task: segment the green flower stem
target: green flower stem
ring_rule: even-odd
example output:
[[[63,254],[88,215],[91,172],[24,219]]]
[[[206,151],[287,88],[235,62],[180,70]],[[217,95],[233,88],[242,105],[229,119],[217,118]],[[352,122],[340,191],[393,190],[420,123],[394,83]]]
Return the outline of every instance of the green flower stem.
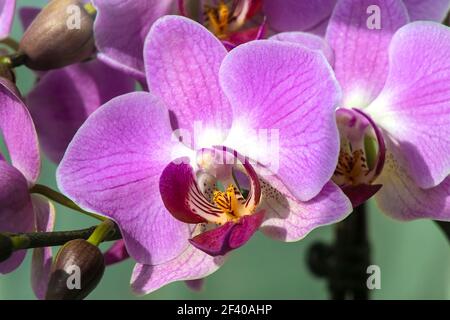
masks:
[[[9,237],[13,244],[13,251],[18,250],[45,247],[59,246],[63,245],[69,241],[77,239],[83,239],[88,240],[96,231],[100,226],[107,222],[103,222],[102,224],[85,229],[68,231],[50,232],[38,232],[14,234],[2,234]],[[102,237],[101,242],[118,240],[122,238],[119,228],[112,221],[108,220],[108,232]]]
[[[24,54],[20,53],[13,53],[13,54],[2,56],[0,56],[0,64],[1,64],[11,69],[23,65],[25,62],[26,57]]]
[[[96,246],[97,246],[107,238],[110,233],[114,231],[115,225],[113,221],[109,220],[105,220],[95,228],[95,229],[87,240],[87,241]]]
[[[33,193],[42,195],[51,200],[64,206],[99,220],[102,221],[108,220],[106,218],[90,212],[86,211],[81,208],[71,200],[62,194],[44,185],[36,184],[31,188],[30,192]]]

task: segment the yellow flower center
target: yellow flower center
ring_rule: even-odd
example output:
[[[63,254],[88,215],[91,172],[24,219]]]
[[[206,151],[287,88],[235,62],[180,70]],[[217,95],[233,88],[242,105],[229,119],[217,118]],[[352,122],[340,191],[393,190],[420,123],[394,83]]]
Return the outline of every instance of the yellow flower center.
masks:
[[[243,7],[234,9],[230,8],[232,1],[228,4],[224,1],[220,1],[217,6],[204,5],[204,16],[205,24],[212,33],[217,37],[222,40],[227,38],[231,33],[240,29],[244,25],[249,7],[249,3],[245,2]]]
[[[213,201],[216,205],[223,213],[224,222],[234,221],[235,222],[243,216],[252,214],[255,208],[253,207],[246,206],[246,201],[238,189],[234,185],[230,184],[227,189],[223,192],[218,190],[214,191],[213,196]]]

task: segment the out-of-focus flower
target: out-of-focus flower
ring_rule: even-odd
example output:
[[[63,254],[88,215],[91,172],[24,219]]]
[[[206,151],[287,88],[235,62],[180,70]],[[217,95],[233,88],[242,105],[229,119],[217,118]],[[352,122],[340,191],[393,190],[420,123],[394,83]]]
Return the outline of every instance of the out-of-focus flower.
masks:
[[[265,20],[262,14],[262,0],[207,0],[203,1],[191,0],[178,0],[180,14],[181,14],[199,22],[206,27],[230,49],[234,48],[237,45],[250,41],[262,38],[265,31]],[[191,10],[186,10],[189,6]]]
[[[128,252],[138,262],[132,280],[134,290],[139,293],[150,292],[172,281],[200,279],[215,271],[224,261],[224,254],[245,244],[258,229],[271,237],[285,241],[297,241],[316,227],[342,220],[351,210],[351,204],[339,188],[329,181],[334,171],[339,150],[334,110],[340,97],[340,91],[322,54],[276,41],[257,41],[237,47],[229,53],[218,39],[200,24],[182,17],[168,16],[156,21],[147,38],[144,53],[147,82],[151,93],[134,93],[115,98],[96,111],[77,132],[58,169],[57,178],[61,190],[84,208],[112,218],[120,227]],[[257,137],[259,129],[280,132],[276,139],[279,149],[263,147]],[[251,159],[277,161],[276,176],[266,164],[255,163]],[[196,133],[195,145],[190,144],[185,133]],[[239,182],[248,190],[248,195],[238,186]]]
[[[125,243],[123,239],[119,240],[117,240],[104,254],[105,265],[107,266],[115,264],[123,261],[129,258],[129,254],[126,249]]]
[[[16,4],[16,0],[1,0],[0,3],[0,39],[3,39],[8,38],[11,31],[15,10]]]
[[[313,1],[305,0],[264,0],[264,12],[268,19],[268,23],[271,28],[279,32],[286,31],[303,31],[321,35],[325,34],[326,29],[335,6],[338,1],[334,0],[317,0]],[[402,0],[410,15],[411,21],[422,20],[429,20],[438,22],[442,22],[450,8],[450,0]],[[367,18],[366,11],[359,14]]]
[[[331,47],[336,77],[343,89],[343,99],[337,112],[337,119],[341,137],[341,150],[338,166],[332,180],[343,187],[356,205],[367,199],[382,185],[375,197],[381,210],[390,216],[402,220],[425,218],[450,220],[450,96],[450,31],[448,27],[432,22],[416,22],[408,24],[408,14],[402,2],[397,0],[342,0],[337,4],[326,34],[327,42],[317,46],[318,37],[314,49]],[[366,10],[369,5],[380,6],[382,28],[368,28]],[[305,33],[286,33],[275,36],[279,40],[288,40],[308,47],[308,41],[304,41]]]
[[[93,0],[92,2],[97,11],[94,26],[94,34],[96,46],[98,50],[97,57],[105,63],[134,77],[142,83],[145,81],[143,56],[142,56],[145,38],[153,22],[160,17],[174,10],[175,0],[148,0],[144,1],[128,0]]]
[[[98,59],[72,65],[59,69],[39,73],[37,83],[26,98],[26,102],[35,123],[41,145],[45,153],[53,162],[58,163],[61,159],[74,134],[91,113],[103,104],[115,97],[135,90],[135,83],[133,79],[125,74],[110,67]],[[22,7],[19,12],[23,28],[26,29],[40,11],[40,8]]]
[[[50,71],[42,75],[31,92],[27,95],[26,100],[35,124],[43,150],[53,162],[58,163],[62,158],[67,147],[78,129],[89,116],[93,112],[100,106],[115,97],[135,90],[135,81],[119,71],[111,68],[99,60],[93,60],[88,62],[72,65],[61,69]]]
[[[38,142],[34,126],[29,113],[14,85],[6,80],[0,78],[0,129],[9,154],[10,163],[0,153],[0,232],[15,233],[37,231],[52,231],[54,219],[54,209],[51,203],[37,195],[30,195],[30,191],[39,176],[40,168],[40,160]],[[44,298],[50,271],[52,256],[50,248],[34,249],[32,261],[32,287],[38,298]],[[26,251],[17,251],[8,259],[0,264],[0,273],[8,273],[16,269],[24,259]]]

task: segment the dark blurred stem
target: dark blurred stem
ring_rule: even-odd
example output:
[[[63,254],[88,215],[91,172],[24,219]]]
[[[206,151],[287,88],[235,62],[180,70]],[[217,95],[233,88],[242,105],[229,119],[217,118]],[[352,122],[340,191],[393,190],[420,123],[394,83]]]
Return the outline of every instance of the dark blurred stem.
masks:
[[[89,228],[78,230],[54,232],[38,232],[14,234],[7,234],[13,242],[14,250],[29,249],[33,248],[57,246],[63,245],[70,240],[81,239],[88,240],[97,228],[97,226],[93,226]],[[122,237],[117,225],[114,225],[108,233],[101,241],[111,241],[121,239]]]
[[[370,264],[370,247],[368,235],[366,206],[364,204],[354,209],[353,213],[343,221],[339,223],[335,226],[335,236],[334,243],[330,245],[322,242],[317,242],[310,248],[308,258],[309,267],[314,274],[327,280],[331,298],[337,300],[350,299],[357,300],[364,300],[369,299],[369,291],[367,287],[367,268]]]
[[[366,272],[367,268],[370,263],[370,252],[368,236],[366,205],[363,204],[354,209],[353,213],[343,221],[335,226],[334,260],[335,266],[330,273],[329,286],[332,299],[354,299],[367,300],[369,297],[369,291],[366,284],[366,280],[368,276]]]
[[[436,221],[435,219],[435,223],[438,225],[445,235],[448,241],[450,242],[450,222],[440,221]]]

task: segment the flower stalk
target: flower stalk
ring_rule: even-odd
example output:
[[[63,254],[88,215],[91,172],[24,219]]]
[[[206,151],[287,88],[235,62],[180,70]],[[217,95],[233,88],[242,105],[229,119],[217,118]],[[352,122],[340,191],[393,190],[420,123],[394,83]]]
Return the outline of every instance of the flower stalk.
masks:
[[[93,226],[89,228],[77,230],[53,232],[37,232],[14,234],[0,234],[0,235],[9,237],[13,244],[13,249],[14,251],[18,250],[36,248],[58,246],[63,245],[69,241],[76,239],[83,239],[88,240],[97,231],[96,235],[94,237],[98,243],[108,241],[114,241],[122,238],[121,234],[117,226],[112,221],[108,220],[98,226]],[[107,225],[109,232],[105,233]]]
[[[308,260],[310,269],[316,276],[325,278],[327,280],[331,298],[335,300],[365,300],[369,299],[369,291],[366,284],[367,276],[366,270],[370,263],[370,245],[368,237],[367,226],[366,205],[363,204],[355,208],[352,214],[343,221],[336,225],[335,230],[335,240],[334,244],[330,245],[319,242],[313,245],[310,249]]]
[[[113,221],[109,220],[105,220],[100,224],[96,227],[94,231],[87,240],[90,243],[96,246],[97,246],[106,239],[111,232],[114,232],[115,225]]]
[[[31,188],[30,192],[33,193],[42,195],[49,199],[66,207],[101,221],[105,221],[106,218],[90,212],[86,211],[81,208],[71,200],[59,192],[54,190],[49,187],[44,185],[36,184]]]

